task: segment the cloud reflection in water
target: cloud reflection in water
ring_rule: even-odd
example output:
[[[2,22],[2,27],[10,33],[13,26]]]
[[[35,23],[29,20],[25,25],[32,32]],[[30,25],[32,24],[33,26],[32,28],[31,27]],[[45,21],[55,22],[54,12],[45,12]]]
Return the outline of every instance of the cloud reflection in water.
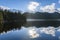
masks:
[[[36,29],[33,28],[28,31],[30,36],[30,38],[35,38],[39,37],[39,35],[36,30]]]
[[[53,26],[49,27],[35,28],[36,27],[29,28],[28,33],[31,39],[32,38],[37,38],[43,35],[40,35],[43,33],[49,35],[53,36],[51,37],[56,37],[56,33],[57,31],[60,32],[60,29],[59,28],[51,27]],[[56,31],[56,29],[57,29],[57,30]],[[39,30],[40,30],[40,31],[39,32]],[[60,38],[60,37],[59,36],[59,38]]]
[[[55,28],[53,27],[46,27],[48,28],[44,28],[40,29],[41,34],[42,33],[49,34],[53,36],[55,36]]]

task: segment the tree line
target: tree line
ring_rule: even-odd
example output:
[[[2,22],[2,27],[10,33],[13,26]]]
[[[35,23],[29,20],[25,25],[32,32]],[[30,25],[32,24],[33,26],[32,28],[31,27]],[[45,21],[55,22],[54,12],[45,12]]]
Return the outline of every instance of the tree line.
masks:
[[[21,25],[24,25],[26,22],[26,18],[20,11],[16,12],[14,12],[7,10],[0,9],[0,32],[1,32],[9,30],[16,28],[21,28]]]
[[[36,22],[35,24],[33,23],[32,22],[27,24],[26,18],[27,19],[59,19],[60,17],[60,13],[56,12],[52,13],[42,12],[33,12],[35,13],[26,12],[22,13],[21,11],[15,12],[8,10],[6,10],[0,9],[0,33],[4,31],[7,32],[9,30],[11,30],[15,28],[16,30],[17,28],[20,29],[22,25],[23,26],[24,26],[28,27],[29,25],[32,26],[37,26],[37,27],[40,26],[38,27],[43,26],[48,26],[50,23],[50,26],[55,26],[53,25],[58,26],[60,25],[60,21],[56,22],[55,21],[53,22],[51,21],[47,22],[49,21],[43,22],[39,22],[38,25],[37,24]],[[43,23],[44,23],[44,24],[43,25]]]

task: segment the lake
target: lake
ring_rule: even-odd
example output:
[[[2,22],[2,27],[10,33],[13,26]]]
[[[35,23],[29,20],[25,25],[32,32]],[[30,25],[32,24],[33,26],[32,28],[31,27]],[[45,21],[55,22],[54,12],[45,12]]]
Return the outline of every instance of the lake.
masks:
[[[11,22],[13,23],[8,22],[3,25],[3,27],[0,27],[0,40],[60,40],[60,25],[59,27],[60,23],[60,19],[46,19],[48,20],[44,19],[27,19],[27,22],[26,23],[22,25],[22,22],[20,25],[19,22]]]
[[[36,26],[28,26],[30,27],[21,26],[21,28],[19,30],[18,28],[16,29],[10,30],[6,32],[4,30],[1,34],[0,32],[0,40],[60,40],[60,27],[55,28],[55,27],[50,26],[46,27],[41,27],[37,28]]]

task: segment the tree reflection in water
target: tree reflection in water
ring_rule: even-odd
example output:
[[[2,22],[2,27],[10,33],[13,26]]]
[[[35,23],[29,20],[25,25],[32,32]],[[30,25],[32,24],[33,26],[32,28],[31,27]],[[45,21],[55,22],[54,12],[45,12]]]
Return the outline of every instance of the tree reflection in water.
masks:
[[[3,35],[2,40],[3,38],[6,39],[7,36],[7,39],[11,39],[11,38],[14,39],[15,37],[16,39],[18,38],[19,40],[59,40],[60,39],[60,28],[58,27],[56,28],[51,26],[50,27],[40,27],[40,28],[38,28],[35,26],[35,27],[34,26],[31,26],[31,27],[29,26],[29,27],[21,26],[21,29],[18,30],[14,29],[10,31],[7,31],[7,33],[5,35],[3,35],[5,32],[2,33],[2,35],[0,37]],[[9,34],[10,36],[8,36]],[[9,33],[9,32],[11,32]],[[4,37],[5,36],[5,37]]]

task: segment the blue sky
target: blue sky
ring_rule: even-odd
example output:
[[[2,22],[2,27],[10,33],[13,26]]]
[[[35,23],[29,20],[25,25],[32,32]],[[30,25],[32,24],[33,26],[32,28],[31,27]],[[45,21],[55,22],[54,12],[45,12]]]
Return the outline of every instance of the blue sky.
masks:
[[[42,6],[43,6],[43,7],[47,5],[52,5],[50,4],[55,3],[55,8],[60,8],[60,3],[59,2],[60,0],[0,0],[0,6],[3,6],[8,7],[12,9],[15,9],[23,11],[28,11],[28,7],[30,4],[30,2],[35,2],[39,3],[39,7]]]

